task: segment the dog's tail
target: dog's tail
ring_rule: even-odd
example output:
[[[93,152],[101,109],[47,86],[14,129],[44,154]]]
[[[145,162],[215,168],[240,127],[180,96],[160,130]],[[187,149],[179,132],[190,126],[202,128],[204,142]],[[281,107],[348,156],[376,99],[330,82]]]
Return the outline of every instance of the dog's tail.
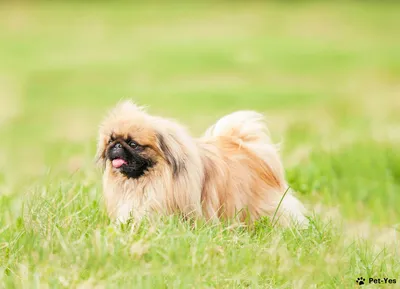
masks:
[[[238,111],[223,117],[207,130],[205,134],[205,138],[212,138],[219,137],[228,138],[233,142],[237,144],[239,149],[243,147],[250,151],[264,162],[268,171],[268,175],[275,180],[279,191],[278,198],[280,203],[279,208],[279,212],[275,215],[281,218],[280,223],[287,223],[289,220],[289,216],[297,222],[302,223],[306,222],[304,215],[304,206],[290,193],[284,194],[288,189],[284,175],[284,171],[281,159],[278,152],[278,146],[272,143],[266,123],[263,115],[254,111]],[[277,208],[277,203],[273,206]],[[282,201],[279,197],[283,197]]]
[[[223,117],[207,130],[205,134],[206,137],[228,137],[240,147],[245,147],[251,151],[267,163],[273,172],[278,181],[283,181],[284,179],[283,167],[278,152],[278,146],[272,143],[266,123],[263,115],[254,111],[239,111],[230,114]]]

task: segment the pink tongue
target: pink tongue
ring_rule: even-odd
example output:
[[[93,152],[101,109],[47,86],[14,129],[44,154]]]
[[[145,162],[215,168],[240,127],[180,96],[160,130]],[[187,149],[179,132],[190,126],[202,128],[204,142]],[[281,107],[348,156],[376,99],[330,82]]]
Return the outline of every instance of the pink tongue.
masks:
[[[126,161],[122,159],[114,159],[112,162],[113,167],[115,168],[119,168],[123,165],[126,164]]]

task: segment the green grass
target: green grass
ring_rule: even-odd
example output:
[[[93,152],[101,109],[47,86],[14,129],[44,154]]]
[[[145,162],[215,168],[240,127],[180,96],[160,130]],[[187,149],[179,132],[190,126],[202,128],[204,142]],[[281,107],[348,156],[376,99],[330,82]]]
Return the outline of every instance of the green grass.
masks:
[[[100,2],[91,4],[51,2],[4,4],[0,13],[0,288],[351,288],[356,287],[356,278],[400,278],[398,231],[400,216],[400,95],[400,6],[394,2],[343,2],[335,4],[321,1],[301,2],[259,3],[145,4],[135,5]],[[174,118],[187,125],[195,136],[199,135],[221,115],[239,109],[253,109],[266,113],[273,139],[282,143],[282,154],[289,183],[310,210],[310,226],[307,230],[283,229],[272,225],[265,219],[248,228],[225,224],[186,223],[176,218],[165,218],[155,223],[144,222],[135,226],[114,227],[106,216],[101,195],[101,174],[94,165],[97,126],[107,110],[122,98],[132,98],[141,104],[148,105],[151,113]],[[371,285],[371,289],[391,287],[387,284]]]

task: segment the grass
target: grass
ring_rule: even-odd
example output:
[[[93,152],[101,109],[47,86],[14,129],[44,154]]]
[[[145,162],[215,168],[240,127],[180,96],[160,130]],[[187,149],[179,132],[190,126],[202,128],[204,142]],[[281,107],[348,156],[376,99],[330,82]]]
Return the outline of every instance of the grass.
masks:
[[[4,4],[0,12],[0,212],[0,287],[13,288],[354,288],[358,277],[367,278],[367,286],[387,288],[393,284],[368,285],[368,278],[400,278],[398,231],[400,216],[399,82],[400,70],[399,5],[394,2],[359,2],[333,3],[314,1],[310,2],[277,2],[177,4],[77,3],[51,2]],[[212,225],[203,223],[190,224],[175,218],[163,218],[159,222],[117,227],[111,224],[105,213],[101,195],[101,175],[93,163],[98,124],[106,111],[120,99],[130,97],[142,104],[149,105],[150,112],[174,118],[188,125],[194,135],[199,135],[221,115],[239,109],[253,109],[266,113],[273,139],[282,142],[282,154],[289,183],[310,210],[311,226],[305,230],[278,228],[264,218],[250,228],[229,224]]]

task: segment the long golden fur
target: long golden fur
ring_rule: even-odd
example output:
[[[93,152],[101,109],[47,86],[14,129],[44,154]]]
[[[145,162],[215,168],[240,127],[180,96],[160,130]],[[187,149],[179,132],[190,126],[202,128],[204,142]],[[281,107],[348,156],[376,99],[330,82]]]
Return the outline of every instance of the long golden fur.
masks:
[[[100,127],[98,147],[98,157],[104,169],[103,181],[104,195],[108,214],[114,219],[125,221],[131,217],[139,219],[146,215],[157,214],[182,214],[186,216],[203,217],[209,220],[216,220],[236,217],[240,219],[253,221],[262,216],[276,216],[282,225],[287,225],[294,221],[301,223],[306,222],[303,212],[303,206],[290,192],[282,199],[288,187],[284,177],[284,170],[276,148],[271,142],[262,114],[251,111],[240,111],[227,115],[206,131],[205,135],[199,139],[192,138],[181,125],[169,120],[147,114],[144,110],[128,100],[117,105],[106,118]],[[120,169],[113,167],[112,161],[106,153],[119,139],[124,140],[130,139],[141,145],[141,149],[138,153],[139,157],[149,161],[152,165],[139,177],[131,178],[121,173]],[[276,211],[280,202],[278,213]]]

